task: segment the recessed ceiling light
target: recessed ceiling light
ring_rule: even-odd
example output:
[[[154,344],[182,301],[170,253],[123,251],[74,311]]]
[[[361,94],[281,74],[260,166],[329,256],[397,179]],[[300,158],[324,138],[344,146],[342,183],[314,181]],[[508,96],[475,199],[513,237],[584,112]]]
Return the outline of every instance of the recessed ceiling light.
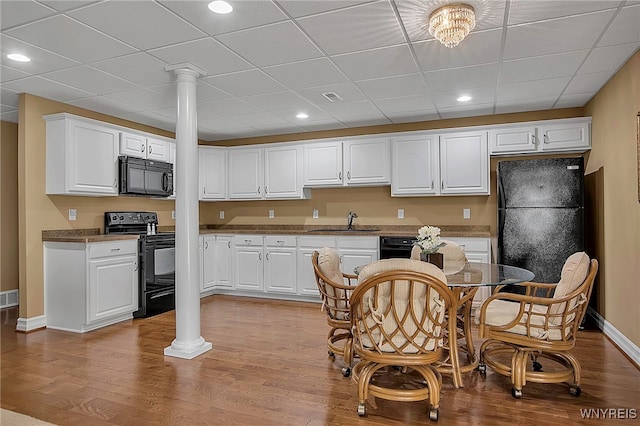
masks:
[[[457,101],[462,102],[466,102],[471,100],[472,98],[473,97],[466,95],[464,95],[457,98]]]
[[[20,62],[30,62],[31,60],[30,58],[26,56],[21,54],[14,53],[12,54],[8,54],[7,57],[8,58],[15,61]]]
[[[221,0],[216,0],[214,1],[213,1],[208,4],[208,8],[213,12],[219,14],[226,14],[230,13],[233,9],[233,8],[230,4],[225,1]]]
[[[309,115],[305,113],[299,113],[295,116],[299,119],[305,119],[309,117]]]

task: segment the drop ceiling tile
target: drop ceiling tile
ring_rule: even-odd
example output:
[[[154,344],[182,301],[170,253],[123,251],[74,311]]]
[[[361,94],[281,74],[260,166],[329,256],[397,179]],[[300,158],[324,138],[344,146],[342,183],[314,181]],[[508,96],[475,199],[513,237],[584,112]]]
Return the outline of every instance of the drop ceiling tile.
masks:
[[[504,61],[500,76],[500,83],[504,84],[522,82],[532,80],[539,80],[573,75],[578,69],[590,50],[579,51],[548,55],[508,61]]]
[[[489,30],[481,32],[473,32],[469,34],[465,40],[453,49],[447,48],[438,41],[434,39],[422,42],[417,42],[413,44],[415,53],[423,71],[431,71],[477,65],[495,63],[500,59],[501,30]]]
[[[530,111],[551,109],[556,101],[558,97],[547,97],[549,98],[531,99],[501,102],[496,102],[495,113],[497,114],[512,113]]]
[[[387,117],[370,118],[370,116],[366,116],[361,118],[357,117],[351,118],[347,124],[349,128],[353,128],[373,126],[393,124]]]
[[[314,104],[320,106],[326,104],[331,104],[332,102],[322,95],[325,93],[335,93],[343,100],[338,102],[352,102],[366,100],[366,98],[355,84],[351,83],[339,83],[330,85],[307,88],[296,90],[299,94]]]
[[[640,43],[640,3],[632,6],[622,8],[614,20],[605,33],[602,39],[599,41],[598,46],[607,46],[632,42]]]
[[[130,113],[118,115],[116,117],[134,122],[141,123],[164,130],[169,131],[175,131],[175,121],[166,118],[149,111],[144,111],[140,112]]]
[[[429,90],[433,92],[440,91],[444,88],[451,87],[455,87],[461,89],[477,87],[488,87],[496,84],[499,66],[497,63],[488,64],[443,70],[426,72],[425,75]]]
[[[314,108],[312,104],[292,91],[283,91],[281,92],[243,97],[244,100],[261,109],[268,111],[277,111],[287,109],[291,109]]]
[[[297,126],[290,123],[285,124],[275,125],[263,125],[258,128],[267,134],[272,135],[288,134],[295,133],[299,133],[304,132],[302,128]]]
[[[7,89],[31,94],[60,102],[64,102],[76,99],[93,96],[93,93],[88,92],[70,87],[38,76],[32,76],[23,79],[17,80],[3,84],[3,88]]]
[[[588,49],[592,47],[613,15],[614,10],[607,10],[583,15],[509,27],[507,31],[504,52],[504,60],[523,58],[542,55]]]
[[[388,117],[397,117],[409,113],[426,111],[435,112],[435,107],[430,97],[425,95],[420,95],[416,96],[407,96],[395,98],[381,99],[374,102],[377,108]]]
[[[203,128],[217,132],[226,132],[230,133],[241,130],[253,130],[253,129],[230,118],[226,117],[221,117],[211,114],[200,117],[199,116],[198,123],[200,127],[200,124]]]
[[[69,59],[48,51],[7,36],[4,34],[0,34],[0,48],[1,56],[0,60],[2,64],[14,69],[22,71],[31,74],[38,74],[47,72],[72,67],[80,63]],[[5,56],[10,53],[21,53],[31,58],[31,62],[23,63],[10,60]]]
[[[160,1],[160,3],[200,29],[210,35],[217,35],[286,20],[287,16],[273,3],[269,1],[238,1],[232,2],[233,8],[232,13],[223,15],[211,12],[208,8],[208,1]]]
[[[139,49],[144,50],[178,43],[201,38],[206,35],[204,33],[175,15],[154,1],[109,1],[103,2],[70,12],[70,16]]]
[[[321,86],[346,82],[346,78],[327,58],[322,58],[270,67],[262,69],[269,75],[279,81],[283,85],[292,89],[300,89]]]
[[[387,1],[378,1],[354,7],[298,19],[298,23],[325,52],[332,55],[399,44],[405,41],[397,20],[390,5]]]
[[[598,1],[591,0],[587,1],[572,1],[538,0],[534,1],[526,0],[512,0],[510,4],[509,17],[508,25],[512,25],[545,20],[561,17],[567,17],[601,10],[614,9],[619,5],[619,1],[602,0]]]
[[[492,115],[493,113],[493,104],[482,104],[480,105],[472,105],[472,106],[444,108],[439,110],[441,118],[444,119],[458,118],[475,116]]]
[[[519,100],[525,100],[529,98],[545,98],[558,97],[570,80],[570,77],[563,77],[561,78],[549,79],[527,82],[507,84],[501,85],[498,89],[497,102],[505,102]]]
[[[426,94],[427,90],[423,81],[423,77],[419,74],[412,74],[403,76],[389,77],[376,79],[357,82],[356,84],[360,89],[369,99],[373,100],[421,94]]]
[[[452,108],[471,109],[476,105],[489,104],[494,102],[495,88],[491,86],[486,87],[472,88],[440,92],[435,92],[431,95],[434,105],[440,110],[447,108]],[[464,95],[473,97],[470,101],[464,102],[457,101],[457,98]]]
[[[134,52],[135,49],[119,41],[64,15],[59,15],[6,31],[10,36],[38,46],[65,57],[85,63],[99,61]]]
[[[93,67],[109,73],[142,86],[147,84],[151,86],[165,84],[175,81],[175,78],[172,73],[165,70],[166,63],[144,52],[140,52],[99,62],[92,64]]]
[[[216,37],[219,41],[256,66],[261,67],[316,58],[323,56],[322,52],[316,48],[312,42],[290,21],[283,22],[222,35]]]
[[[408,112],[402,112],[387,114],[388,119],[393,123],[397,124],[400,123],[410,123],[426,121],[438,120],[440,117],[434,110],[429,109],[425,110],[421,110]]]
[[[206,71],[208,76],[212,76],[220,74],[245,70],[253,68],[253,66],[217,41],[210,38],[203,39],[152,50],[147,53],[149,53],[170,65],[179,64],[187,62],[199,67]]]
[[[407,45],[400,45],[333,56],[332,59],[337,66],[353,81],[407,74],[418,72],[418,70],[410,50]]]
[[[235,121],[236,121],[251,127],[261,128],[264,126],[272,126],[277,125],[281,126],[288,123],[287,121],[275,115],[268,112],[260,112],[258,113],[253,113],[249,114],[241,115],[234,117]]]
[[[205,102],[232,98],[232,95],[213,86],[204,81],[199,80],[197,84],[197,105]],[[177,87],[174,82],[172,84],[175,92],[177,91]]]
[[[55,10],[47,7],[34,1],[15,1],[4,0],[0,2],[0,29],[3,30],[40,19],[55,14]]]
[[[113,116],[142,111],[141,109],[131,105],[118,102],[104,97],[95,96],[87,98],[69,101],[68,104],[89,110]]]
[[[343,122],[348,121],[354,118],[370,117],[375,119],[379,119],[384,117],[376,107],[374,104],[369,101],[359,101],[361,102],[343,103],[336,103],[322,106],[322,110],[332,117]]]
[[[348,127],[342,123],[338,121],[330,121],[328,122],[310,122],[303,125],[301,123],[300,127],[304,129],[305,131],[310,132],[327,130],[344,129]]]
[[[136,89],[138,87],[132,83],[89,66],[84,65],[78,67],[42,74],[42,77],[95,94],[100,95]]]
[[[203,80],[210,84],[236,96],[249,96],[282,91],[287,89],[271,77],[258,69],[254,69],[205,78]]]
[[[17,109],[18,107],[18,102],[19,96],[21,92],[7,89],[4,84],[0,90],[0,99],[2,104],[13,107]]]
[[[593,93],[600,90],[613,75],[613,71],[601,72],[575,75],[564,92],[565,94]]]
[[[155,109],[148,111],[163,117],[170,118],[172,123],[176,123],[177,113],[177,106],[173,107],[163,108],[157,109]]]
[[[593,97],[598,92],[589,92],[591,93],[571,94],[565,94],[558,100],[554,106],[554,108],[561,108],[582,107],[586,105]]]
[[[13,111],[9,111],[1,113],[0,114],[0,120],[12,123],[18,123],[18,119],[19,115],[18,109]]]
[[[148,89],[138,89],[129,91],[116,93],[105,95],[106,98],[122,103],[129,104],[141,110],[146,110],[175,106],[174,98],[165,96],[155,91]]]
[[[325,112],[311,105],[306,107],[288,108],[277,110],[272,111],[273,114],[289,122],[294,124],[305,123],[311,121],[327,121],[329,120],[334,121],[332,117]],[[309,117],[305,119],[300,119],[295,116],[301,112],[307,113]]]
[[[21,78],[29,77],[30,73],[19,70],[4,65],[0,65],[0,80],[2,83]]]
[[[331,1],[321,0],[281,0],[277,3],[289,14],[293,17],[299,17],[312,15],[333,10],[346,8],[369,2],[370,0],[350,1],[352,0],[335,0]]]
[[[39,2],[44,4],[58,11],[66,11],[79,8],[96,2],[100,0],[39,0]]]
[[[9,105],[0,104],[0,113],[5,113],[10,112],[17,111],[17,108]]]
[[[219,117],[234,117],[236,116],[263,112],[262,110],[242,100],[235,98],[231,99],[228,99],[203,103],[198,107],[198,113],[209,114],[213,114]]]
[[[606,71],[612,71],[616,70],[637,50],[640,45],[635,43],[628,43],[614,46],[601,47],[594,49],[579,70],[579,74],[588,73],[592,73]]]

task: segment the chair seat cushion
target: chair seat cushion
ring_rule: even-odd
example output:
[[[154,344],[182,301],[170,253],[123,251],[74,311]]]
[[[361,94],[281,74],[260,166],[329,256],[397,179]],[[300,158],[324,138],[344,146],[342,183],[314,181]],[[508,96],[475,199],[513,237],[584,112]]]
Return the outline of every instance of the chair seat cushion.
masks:
[[[517,325],[503,331],[526,336],[528,336],[544,340],[558,341],[563,340],[561,328],[551,323],[545,327],[545,317],[547,310],[547,306],[525,304],[525,312]],[[518,316],[520,308],[520,303],[504,300],[492,300],[486,308],[485,325],[502,326],[510,323]],[[528,313],[531,308],[530,328],[527,327]],[[567,327],[565,332],[569,333],[570,327]],[[529,328],[531,334],[526,334]]]

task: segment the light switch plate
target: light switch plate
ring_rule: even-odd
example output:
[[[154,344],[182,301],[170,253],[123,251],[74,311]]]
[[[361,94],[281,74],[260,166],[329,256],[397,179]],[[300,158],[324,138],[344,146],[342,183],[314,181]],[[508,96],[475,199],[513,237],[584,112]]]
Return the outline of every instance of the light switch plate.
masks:
[[[470,208],[464,208],[463,211],[463,218],[466,219],[470,219]]]
[[[73,221],[77,220],[77,209],[69,209],[68,214],[69,212],[69,221]]]
[[[269,218],[274,218],[275,216],[274,210],[269,210],[269,214],[268,212]]]
[[[175,210],[172,210],[171,216],[174,221],[175,219]]]
[[[312,217],[315,219],[316,219],[320,216],[319,215],[318,209],[314,208],[312,213]]]
[[[224,219],[224,211],[219,211],[219,219]]]
[[[405,216],[403,215],[405,214],[404,209],[398,209],[398,214],[397,212],[398,219],[404,219]]]

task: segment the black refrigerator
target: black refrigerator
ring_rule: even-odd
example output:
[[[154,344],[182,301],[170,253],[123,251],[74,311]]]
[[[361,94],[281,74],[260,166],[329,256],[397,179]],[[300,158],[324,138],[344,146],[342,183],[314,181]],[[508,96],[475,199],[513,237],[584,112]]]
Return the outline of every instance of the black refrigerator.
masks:
[[[500,161],[497,166],[498,220],[498,263],[525,268],[535,273],[535,282],[558,283],[564,262],[573,253],[584,250],[584,170],[582,157],[526,160]]]

